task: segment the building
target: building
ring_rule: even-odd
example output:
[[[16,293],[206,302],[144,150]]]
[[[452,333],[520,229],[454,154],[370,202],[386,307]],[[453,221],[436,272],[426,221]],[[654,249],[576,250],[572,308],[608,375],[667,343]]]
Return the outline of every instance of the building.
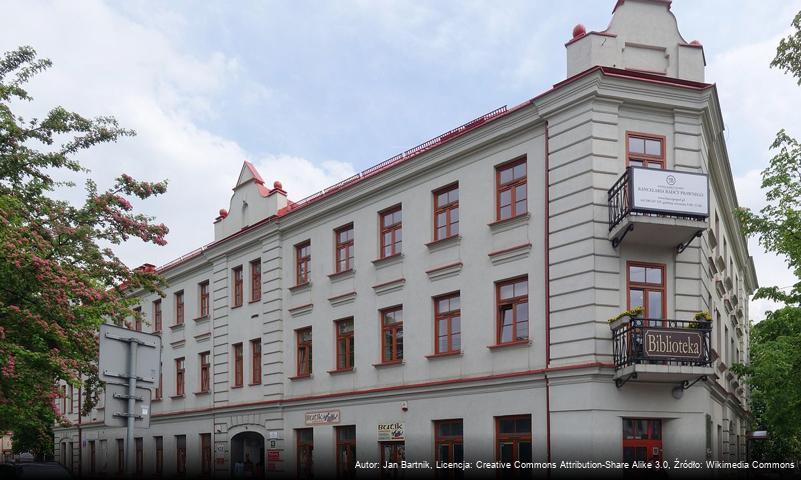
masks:
[[[748,298],[757,285],[753,264],[733,211],[737,206],[716,87],[705,80],[703,46],[683,40],[667,0],[619,0],[607,30],[596,32],[577,26],[567,44],[567,79],[520,105],[495,110],[306,199],[292,203],[278,180],[270,186],[249,162],[243,166],[228,207],[214,221],[215,241],[159,269],[171,284],[166,299],[138,292],[148,324],[132,326],[159,332],[163,340],[162,383],[152,403],[151,429],[136,431],[137,468],[145,472],[233,475],[252,469],[291,476],[351,469],[353,460],[496,460],[513,461],[707,459],[736,460],[744,456],[748,394],[729,368],[748,359]],[[68,465],[81,445],[83,473],[113,473],[119,469],[124,431],[103,426],[103,405],[82,420],[80,440],[76,428],[56,428],[57,455]],[[643,311],[632,319],[618,314],[639,306]]]

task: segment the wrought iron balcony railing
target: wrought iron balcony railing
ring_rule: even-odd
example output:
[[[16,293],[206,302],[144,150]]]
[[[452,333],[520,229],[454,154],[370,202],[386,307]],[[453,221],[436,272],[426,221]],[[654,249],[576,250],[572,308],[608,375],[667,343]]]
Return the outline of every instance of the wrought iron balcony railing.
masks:
[[[613,348],[614,363],[617,369],[637,364],[669,365],[676,366],[710,366],[712,362],[710,338],[711,328],[711,321],[695,321],[632,318],[627,321],[621,321],[612,324]]]

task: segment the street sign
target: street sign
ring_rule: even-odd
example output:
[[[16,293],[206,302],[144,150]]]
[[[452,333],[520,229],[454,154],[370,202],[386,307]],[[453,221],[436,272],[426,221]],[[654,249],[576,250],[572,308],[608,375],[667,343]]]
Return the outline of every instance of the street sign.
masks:
[[[132,339],[138,344],[135,369],[138,385],[145,388],[153,389],[157,388],[160,371],[161,343],[160,336],[119,327],[112,325],[104,324],[100,326],[99,353],[99,371],[101,380],[107,383],[128,385],[128,341]]]
[[[105,425],[111,427],[127,427],[127,422],[128,400],[127,396],[128,390],[128,385],[106,384],[105,390],[104,421]],[[151,397],[152,393],[150,389],[137,387],[135,396],[136,403],[134,409],[134,428],[149,428],[150,424],[151,408]]]

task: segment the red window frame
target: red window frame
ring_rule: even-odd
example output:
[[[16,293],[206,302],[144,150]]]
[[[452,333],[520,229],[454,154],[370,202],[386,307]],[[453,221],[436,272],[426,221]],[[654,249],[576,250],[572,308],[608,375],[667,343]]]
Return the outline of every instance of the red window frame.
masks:
[[[163,436],[155,436],[154,438],[156,451],[155,452],[155,473],[158,475],[162,474],[163,470],[163,452],[164,454],[163,445]]]
[[[176,435],[176,470],[178,474],[186,474],[186,435]]]
[[[403,306],[395,306],[380,310],[381,334],[381,363],[400,363],[403,359]]]
[[[433,298],[434,306],[434,348],[435,354],[457,353],[461,351],[461,324],[460,301],[460,292],[457,292]],[[445,342],[443,346],[441,341],[443,338]]]
[[[234,366],[234,380],[233,378],[234,387],[243,387],[243,345],[241,342],[232,345],[233,350]]]
[[[314,446],[313,435],[313,428],[295,429],[296,437],[296,456],[297,474],[298,478],[312,478],[313,468],[313,450]]]
[[[462,462],[464,457],[463,446],[463,419],[450,419],[448,420],[438,420],[434,421],[435,460],[449,463]],[[460,478],[456,471],[450,471],[448,475],[437,475],[438,478]],[[461,458],[456,456],[456,450],[458,446],[462,448]]]
[[[232,268],[233,278],[233,288],[234,292],[233,301],[233,306],[234,308],[242,306],[243,302],[243,276],[242,265]]]
[[[533,455],[533,448],[531,426],[531,415],[514,415],[510,416],[503,416],[495,417],[495,440],[496,461],[502,461],[501,455],[502,445],[507,444],[512,444],[512,463],[521,459],[520,448],[520,443],[529,443]],[[507,432],[501,432],[501,428],[502,422],[507,422],[512,421],[517,431],[518,422],[522,420],[525,424],[526,419],[529,425],[528,432],[523,431]],[[521,460],[531,460],[531,458],[525,459]]]
[[[500,221],[526,214],[528,212],[527,201],[527,157],[523,157],[496,166],[496,220]],[[505,203],[504,196],[508,192],[509,203]],[[508,213],[504,213],[504,208],[508,208]],[[505,179],[508,171],[510,176]],[[521,192],[524,198],[520,199]]]
[[[183,290],[174,293],[175,303],[175,325],[184,325],[184,294]]]
[[[311,246],[310,239],[299,244],[295,245],[295,254],[296,266],[295,270],[296,276],[296,285],[303,285],[310,282]]]
[[[200,393],[204,393],[209,392],[210,388],[210,352],[206,351],[199,354],[200,374]]]
[[[338,273],[349,271],[353,269],[354,258],[355,254],[354,247],[355,243],[354,238],[354,228],[353,223],[334,229],[335,245],[335,272]]]
[[[356,425],[350,425],[348,426],[335,426],[336,442],[336,464],[337,478],[353,478],[355,473],[356,451]]]
[[[203,474],[207,474],[211,472],[212,461],[211,434],[209,433],[200,433],[201,463],[201,471]]]
[[[261,259],[257,259],[250,262],[251,295],[250,302],[258,302],[261,298]]]
[[[388,258],[402,253],[402,205],[397,205],[379,213],[379,234],[380,258]]]
[[[656,165],[661,169],[666,169],[666,137],[664,136],[634,132],[626,132],[626,166],[641,166],[651,168]],[[651,154],[647,153],[647,142],[651,142],[655,141],[660,143],[660,154]],[[633,151],[632,146],[632,140],[643,140],[643,152]],[[634,163],[641,163],[641,165],[631,165]]]
[[[199,284],[200,313],[199,318],[203,318],[209,316],[209,281],[204,281]]]
[[[161,299],[153,301],[154,333],[158,333],[162,331],[162,303]]]
[[[643,418],[623,418],[622,444],[623,452],[623,459],[630,461],[662,461],[663,455],[663,427],[661,419]]]
[[[643,299],[643,312],[642,317],[645,319],[652,319],[652,313],[650,310],[648,298],[651,292],[656,292],[661,293],[661,299],[662,321],[667,316],[666,303],[667,296],[666,279],[666,264],[631,261],[627,261],[626,266],[627,290],[627,309],[633,309],[632,301],[632,291],[641,291]],[[646,269],[646,281],[642,282],[632,281],[631,276],[632,267],[637,267]],[[660,283],[647,282],[647,269],[656,269],[660,270]]]
[[[443,240],[455,236],[459,234],[459,187],[458,182],[433,191],[433,235],[434,241]]]
[[[134,329],[137,331],[141,332],[142,330],[142,308],[140,307],[135,307],[134,310]]]
[[[297,377],[310,377],[314,369],[312,368],[313,362],[312,327],[307,327],[296,330],[297,354]],[[308,338],[304,337],[308,333]]]
[[[251,385],[257,385],[262,383],[262,362],[261,339],[257,338],[250,341],[251,353]]]
[[[175,358],[176,374],[176,396],[183,396],[185,393],[185,357]]]
[[[353,369],[355,357],[354,344],[354,319],[351,317],[335,321],[336,353],[336,371],[344,371]],[[349,324],[349,330],[346,329]]]
[[[405,442],[393,441],[384,441],[379,443],[380,455],[380,466],[379,478],[383,479],[388,478],[396,479],[402,477],[402,470],[398,467],[384,467],[388,464],[400,465],[401,462],[405,460]]]
[[[528,276],[523,276],[502,281],[496,282],[496,345],[503,345],[528,342],[530,338],[530,317],[528,309]],[[511,325],[511,339],[504,341],[504,326]],[[511,324],[505,324],[505,312],[509,311],[511,316]],[[517,331],[523,328],[521,324],[525,324],[525,335],[522,335]],[[505,296],[510,286],[512,289],[512,295],[508,297]],[[521,312],[525,312],[525,320],[520,318]]]

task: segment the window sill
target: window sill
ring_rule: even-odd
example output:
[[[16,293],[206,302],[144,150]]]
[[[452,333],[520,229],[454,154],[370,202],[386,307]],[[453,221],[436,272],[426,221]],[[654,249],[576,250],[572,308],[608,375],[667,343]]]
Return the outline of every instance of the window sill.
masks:
[[[398,263],[403,260],[403,253],[397,253],[390,256],[379,258],[371,261],[375,267],[381,267]]]
[[[179,394],[181,395],[173,395],[169,397],[172,399],[180,399],[185,398],[185,395],[183,394]]]
[[[232,305],[231,307],[232,311],[234,309],[240,308],[244,305],[241,304],[237,304],[239,305]]]
[[[355,275],[355,269],[351,268],[350,269],[342,271],[329,274],[328,277],[331,281],[337,281],[342,279],[349,278]]]
[[[379,363],[375,363],[374,362],[373,367],[378,368],[400,366],[404,365],[404,364],[403,360],[394,360],[396,361],[383,362]]]
[[[444,352],[429,354],[424,357],[428,359],[433,360],[444,358],[459,357],[463,356],[463,351],[454,351],[452,352]]]
[[[261,301],[261,297],[258,298],[249,300],[248,304],[252,304],[257,303]]]
[[[171,326],[169,328],[173,331],[179,330],[184,328],[185,324],[183,323],[180,323],[178,324],[169,325]]]
[[[313,377],[312,373],[307,375],[301,375],[290,377],[289,376],[289,380],[294,381],[312,379]]]
[[[194,392],[194,395],[197,396],[201,396],[210,395],[211,392],[208,390],[206,391],[202,391]]]
[[[449,237],[431,241],[431,242],[424,244],[429,250],[434,251],[444,248],[459,244],[461,240],[461,235],[456,234]]]
[[[306,291],[310,289],[312,285],[313,284],[309,281],[310,282],[301,283],[289,288],[290,293],[295,294],[300,293]]]
[[[235,389],[239,389],[243,388],[244,385],[234,385],[230,387],[232,390]]]
[[[354,366],[349,368],[337,369],[333,370],[329,370],[326,372],[331,375],[344,374],[349,373],[353,373],[355,370]]]
[[[494,232],[504,231],[508,229],[516,227],[522,225],[527,224],[530,218],[530,212],[526,212],[513,217],[512,217],[501,220],[497,220],[488,224],[488,227]]]
[[[262,383],[256,382],[252,383],[249,383],[248,386],[258,386],[262,385]]]
[[[194,318],[193,321],[198,322],[204,321],[209,319],[209,314]]]
[[[526,339],[524,340],[519,340],[511,342],[504,343],[492,345],[487,346],[488,349],[492,350],[505,348],[509,347],[513,347],[528,346],[532,344],[532,339]]]

